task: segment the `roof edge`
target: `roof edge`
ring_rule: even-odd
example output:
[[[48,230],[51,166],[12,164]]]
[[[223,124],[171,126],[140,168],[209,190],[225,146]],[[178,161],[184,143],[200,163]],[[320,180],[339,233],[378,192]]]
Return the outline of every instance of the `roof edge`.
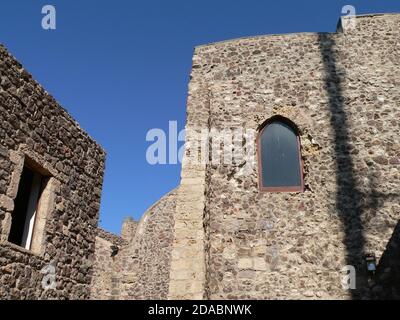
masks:
[[[293,32],[277,34],[263,34],[252,36],[246,36],[213,42],[205,44],[202,44],[195,46],[195,50],[211,46],[232,42],[243,40],[249,40],[261,38],[269,38],[287,36],[287,37],[304,36],[315,36],[323,34],[328,35],[332,35],[341,33],[341,31],[337,29],[336,31],[330,32]],[[374,13],[355,15],[356,19],[362,19],[362,18],[378,16],[383,16],[400,15],[400,12],[394,12],[390,13]],[[340,25],[342,20],[343,16],[340,16],[338,20],[338,25]]]

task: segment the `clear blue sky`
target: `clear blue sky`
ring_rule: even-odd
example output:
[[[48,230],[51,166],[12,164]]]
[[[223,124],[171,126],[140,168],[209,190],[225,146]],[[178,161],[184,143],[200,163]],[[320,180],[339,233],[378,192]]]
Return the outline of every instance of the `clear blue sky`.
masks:
[[[64,106],[89,134],[107,150],[107,159],[100,218],[102,227],[118,234],[124,217],[131,216],[137,219],[160,197],[179,184],[180,165],[152,166],[146,163],[145,152],[150,143],[145,140],[147,131],[152,128],[168,129],[168,120],[176,120],[180,129],[184,127],[187,90],[194,46],[227,39],[253,35],[311,31],[334,31],[343,6],[349,4],[355,6],[358,14],[378,12],[400,12],[400,0],[366,0],[352,1],[330,0],[261,0],[141,0],[84,0],[80,1],[62,0],[2,0],[0,15],[0,40],[37,80]],[[47,4],[55,5],[57,12],[57,30],[47,32],[41,28],[41,8]]]

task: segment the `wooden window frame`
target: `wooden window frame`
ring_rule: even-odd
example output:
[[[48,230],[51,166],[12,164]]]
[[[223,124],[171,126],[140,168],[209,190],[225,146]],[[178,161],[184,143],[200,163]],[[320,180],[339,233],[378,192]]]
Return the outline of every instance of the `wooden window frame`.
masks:
[[[304,192],[304,168],[303,161],[301,155],[301,143],[298,129],[291,121],[283,117],[276,116],[266,121],[260,126],[256,141],[257,148],[258,174],[258,184],[260,192],[276,192],[274,193],[283,192]],[[260,144],[261,137],[266,127],[275,121],[280,121],[286,124],[293,130],[297,137],[298,157],[300,173],[300,186],[291,186],[269,187],[264,187],[262,181],[263,173],[261,151],[261,142]]]

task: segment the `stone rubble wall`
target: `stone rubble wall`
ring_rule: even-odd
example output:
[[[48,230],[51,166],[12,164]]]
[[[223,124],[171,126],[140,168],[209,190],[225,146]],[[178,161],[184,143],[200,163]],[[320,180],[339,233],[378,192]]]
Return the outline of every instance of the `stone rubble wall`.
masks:
[[[0,44],[0,299],[88,299],[90,295],[90,287],[95,248],[95,234],[97,227],[105,157],[105,153],[101,147],[83,131],[77,123],[33,78]],[[37,164],[40,168],[52,177],[51,201],[47,210],[47,217],[39,222],[44,238],[34,253],[7,242],[18,184],[25,159]],[[44,290],[41,283],[44,276],[40,271],[49,264],[55,265],[57,290]]]
[[[135,237],[139,222],[134,220],[130,217],[127,217],[123,223],[121,231],[121,238],[128,242],[129,243],[133,241],[134,237]]]
[[[118,287],[119,286],[118,277],[121,270],[117,267],[119,266],[117,259],[118,259],[118,251],[129,243],[122,238],[98,228],[96,238],[95,259],[93,275],[91,286],[91,294],[90,298],[93,300],[108,300],[119,294]]]
[[[194,55],[188,105],[188,126],[206,127],[219,129],[232,128],[256,129],[272,116],[279,115],[292,120],[299,127],[305,178],[305,193],[261,193],[258,188],[258,167],[246,175],[240,167],[247,161],[235,165],[211,164],[196,170],[182,168],[184,177],[193,174],[193,192],[187,191],[182,210],[177,210],[173,257],[180,266],[191,265],[197,255],[199,264],[203,253],[201,244],[189,254],[184,252],[184,243],[198,232],[199,238],[192,239],[195,245],[204,241],[206,268],[204,296],[210,299],[342,299],[379,297],[384,288],[378,284],[371,290],[365,287],[365,269],[363,253],[373,252],[379,261],[399,221],[400,151],[399,134],[400,104],[400,46],[400,14],[358,16],[356,29],[331,34],[313,33],[261,36],[234,40],[197,47]],[[182,275],[173,264],[171,272],[172,297],[192,299],[200,296],[191,286],[198,288],[197,280],[204,277],[204,270]],[[342,288],[341,268],[352,264],[357,270],[357,290],[350,291]],[[195,226],[186,235],[178,223],[186,213]],[[203,207],[205,230],[200,222]],[[194,153],[188,146],[187,154]]]
[[[173,214],[176,207],[176,199],[180,189],[175,189],[162,198],[150,208],[146,212],[142,217],[137,228],[135,236],[132,242],[121,250],[120,256],[122,273],[120,287],[120,299],[139,299],[143,300],[150,299],[166,299],[168,294],[169,286],[169,275],[171,260],[171,255],[173,238],[174,218]]]
[[[208,100],[208,90],[200,78],[196,77],[191,80],[187,104],[187,116],[184,158],[182,162],[181,181],[174,216],[175,225],[174,230],[174,239],[172,249],[172,255],[169,290],[168,298],[173,300],[186,299],[204,299],[206,270],[205,265],[205,252],[204,213],[206,200],[204,191],[206,182],[206,166],[201,154],[195,151],[201,146],[191,148],[191,144],[196,145],[196,140],[204,128],[208,128],[209,111]]]
[[[95,273],[93,278],[91,298],[104,300],[117,299],[129,300],[138,299],[167,299],[169,284],[169,277],[174,225],[173,215],[176,206],[177,188],[166,195],[145,212],[139,223],[129,219],[125,221],[121,232],[122,237],[113,236],[103,231],[99,235],[96,240],[96,256]],[[111,257],[113,244],[120,248],[115,256]]]
[[[125,223],[120,238],[97,228],[105,153],[1,46],[0,49],[0,298],[5,299],[275,299],[341,299],[400,298],[398,270],[399,263],[400,179],[399,107],[400,95],[400,14],[358,16],[355,29],[340,26],[337,33],[306,33],[243,38],[197,47],[194,54],[187,106],[186,147],[179,188],[166,195],[146,212],[139,223]],[[251,160],[245,156],[231,164],[196,162],[197,152],[192,144],[203,129],[258,129],[267,120],[276,115],[290,119],[299,129],[306,191],[299,193],[267,193],[259,191],[257,165],[249,173],[244,170]],[[6,238],[24,158],[39,164],[53,177],[54,204],[44,226],[43,248],[36,254],[6,242]],[[57,290],[44,291],[40,283],[43,277],[39,270],[51,262],[56,266]],[[349,264],[357,270],[357,290],[343,290],[341,269]],[[379,263],[375,283],[367,284],[364,253],[374,253]]]

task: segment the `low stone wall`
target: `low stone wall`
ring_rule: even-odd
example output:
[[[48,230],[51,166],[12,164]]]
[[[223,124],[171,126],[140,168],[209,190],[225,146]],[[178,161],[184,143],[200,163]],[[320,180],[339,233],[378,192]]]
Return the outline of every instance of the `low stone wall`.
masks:
[[[91,299],[96,300],[108,300],[119,296],[119,279],[118,277],[121,270],[118,269],[119,264],[117,260],[119,251],[121,247],[129,244],[122,238],[98,228],[96,238],[95,260],[93,268],[93,277],[91,285]]]
[[[96,240],[96,257],[95,270],[92,285],[91,299],[166,299],[168,294],[171,252],[173,237],[173,214],[176,203],[177,189],[165,196],[145,212],[139,223],[129,219],[125,220],[121,233],[122,237],[117,237],[100,229]],[[113,247],[119,249],[113,253]]]
[[[127,246],[121,250],[122,277],[121,280],[120,299],[166,299],[168,294],[172,245],[174,233],[173,229],[174,225],[173,215],[176,205],[176,199],[179,189],[175,189],[162,198],[145,213],[139,223],[134,240]]]

